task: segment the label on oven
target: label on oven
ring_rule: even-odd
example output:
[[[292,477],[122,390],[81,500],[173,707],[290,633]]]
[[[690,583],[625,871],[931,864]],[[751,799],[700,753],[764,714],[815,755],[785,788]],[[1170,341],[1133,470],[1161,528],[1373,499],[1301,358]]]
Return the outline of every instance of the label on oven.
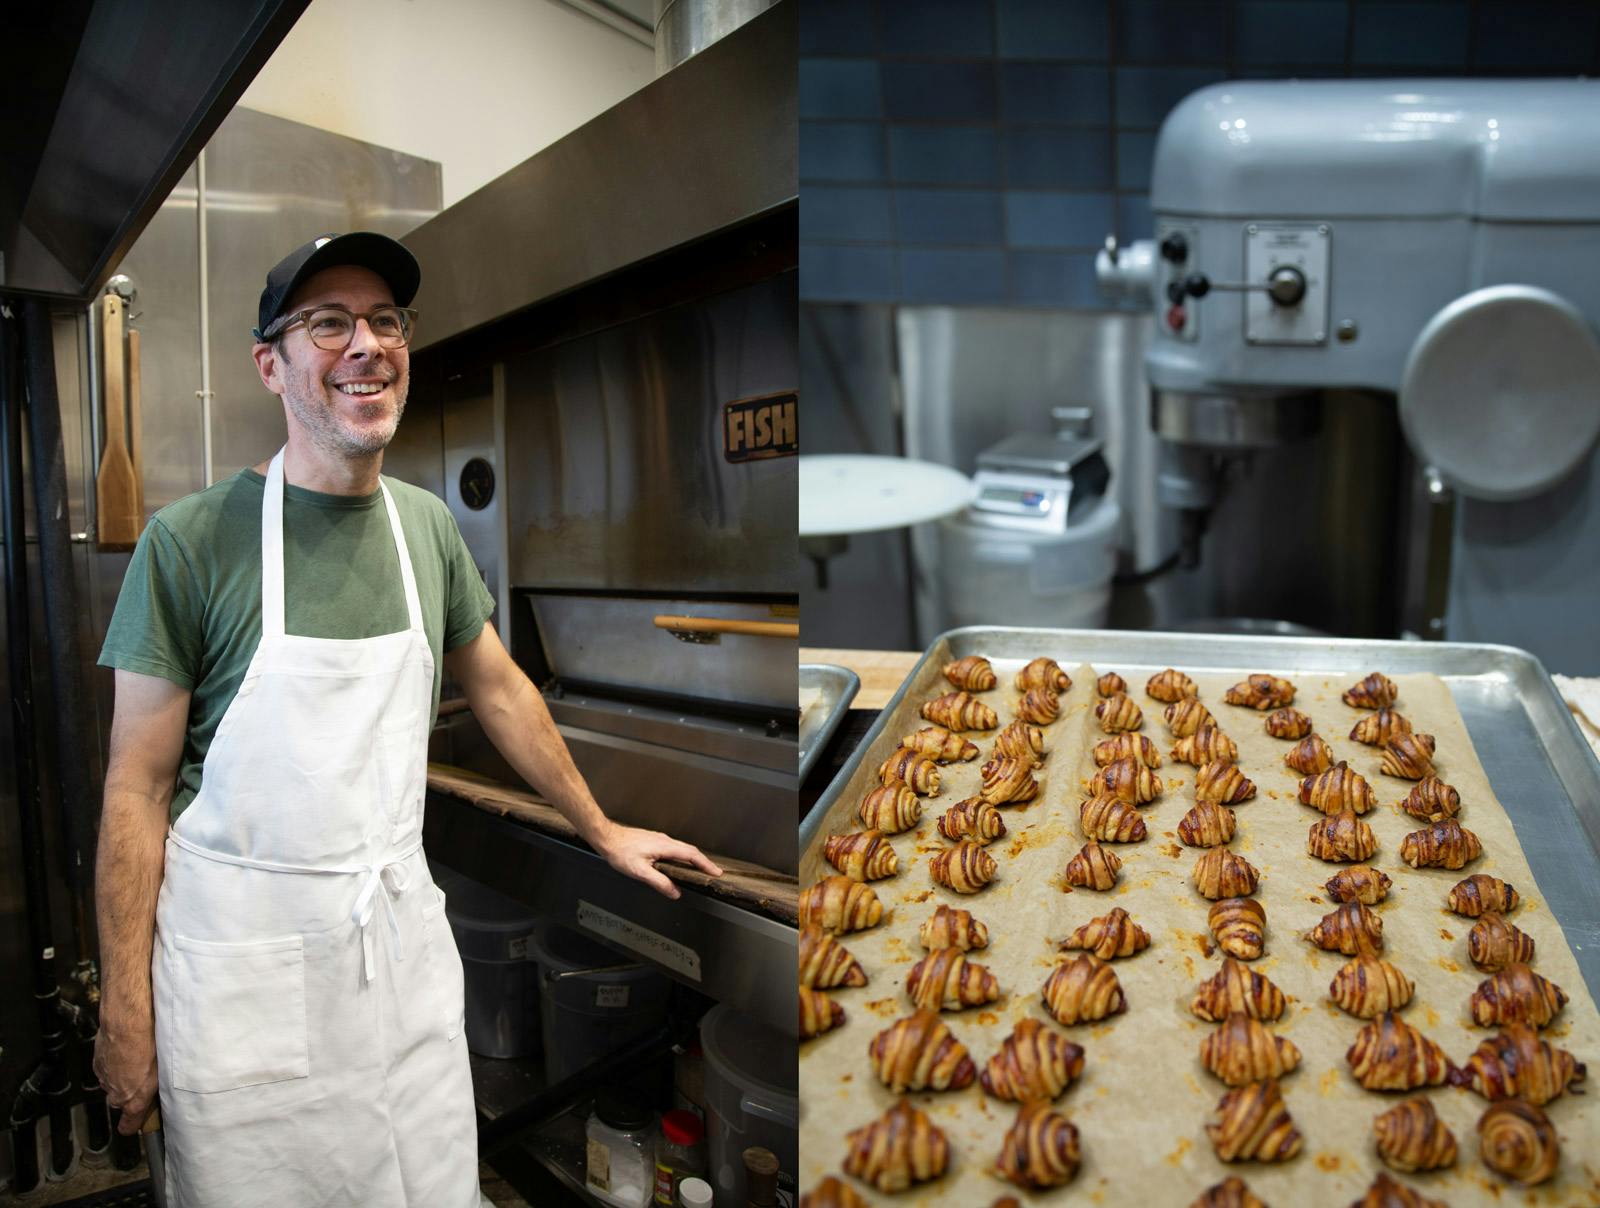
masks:
[[[604,910],[580,899],[577,911],[577,920],[580,926],[621,946],[644,956],[697,982],[702,980],[700,956],[696,951],[652,930]]]
[[[798,455],[797,418],[797,392],[787,392],[738,400],[725,404],[722,427],[725,460],[733,463]]]

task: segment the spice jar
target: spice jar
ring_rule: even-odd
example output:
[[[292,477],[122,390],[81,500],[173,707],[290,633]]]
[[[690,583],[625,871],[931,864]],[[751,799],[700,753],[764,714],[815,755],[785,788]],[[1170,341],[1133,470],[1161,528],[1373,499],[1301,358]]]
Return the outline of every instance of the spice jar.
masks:
[[[678,1203],[677,1188],[685,1177],[704,1175],[706,1165],[703,1124],[698,1116],[688,1110],[672,1110],[663,1114],[660,1134],[656,1149],[654,1180],[654,1203],[663,1208],[672,1208]]]
[[[586,1189],[597,1198],[615,1208],[647,1208],[652,1193],[654,1139],[653,1112],[611,1091],[602,1091],[596,1096],[592,1113],[586,1125]]]
[[[713,1189],[708,1183],[697,1177],[690,1176],[683,1179],[679,1185],[678,1193],[679,1198],[676,1202],[679,1208],[712,1208],[714,1201]]]

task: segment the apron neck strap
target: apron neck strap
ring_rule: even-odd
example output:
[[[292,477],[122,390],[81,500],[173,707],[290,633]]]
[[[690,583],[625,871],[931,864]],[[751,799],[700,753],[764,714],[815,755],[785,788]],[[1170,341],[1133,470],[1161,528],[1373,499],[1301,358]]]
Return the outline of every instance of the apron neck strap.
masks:
[[[279,450],[270,463],[266,477],[262,514],[262,629],[264,637],[282,637],[285,632],[285,593],[283,519],[283,506],[285,481],[283,469],[284,448]],[[409,629],[422,633],[424,628],[418,588],[403,528],[390,491],[380,478],[379,484],[387,516],[398,554],[407,608]]]

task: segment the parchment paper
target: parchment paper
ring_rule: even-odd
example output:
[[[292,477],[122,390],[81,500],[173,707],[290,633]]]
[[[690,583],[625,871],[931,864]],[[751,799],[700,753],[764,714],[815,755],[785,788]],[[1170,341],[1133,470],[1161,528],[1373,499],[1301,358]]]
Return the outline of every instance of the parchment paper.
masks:
[[[1105,736],[1093,716],[1096,669],[1062,663],[1074,680],[1059,719],[1046,730],[1049,752],[1036,802],[1003,810],[1009,833],[988,848],[1000,865],[997,881],[973,896],[934,886],[926,864],[943,844],[934,821],[947,806],[977,792],[994,731],[967,734],[984,752],[977,761],[943,766],[943,786],[916,830],[893,837],[901,871],[873,885],[891,913],[877,929],[838,937],[868,970],[867,986],[829,992],[848,1012],[845,1025],[800,1047],[802,1190],[842,1168],[846,1133],[880,1116],[896,1099],[871,1071],[866,1048],[875,1034],[910,1011],[904,978],[923,954],[916,930],[940,903],[967,908],[990,928],[991,945],[970,955],[996,973],[1003,994],[997,1003],[944,1016],[980,1071],[1018,1020],[1030,1015],[1055,1028],[1039,997],[1060,938],[1117,905],[1152,934],[1148,950],[1113,963],[1129,1007],[1101,1023],[1061,1029],[1086,1050],[1084,1074],[1054,1105],[1079,1128],[1083,1163],[1073,1183],[1045,1194],[1024,1193],[990,1172],[1017,1107],[985,1095],[977,1082],[963,1091],[909,1095],[948,1136],[953,1154],[947,1175],[892,1198],[895,1204],[984,1206],[1009,1193],[1029,1203],[1184,1205],[1232,1173],[1274,1207],[1350,1204],[1385,1167],[1375,1150],[1371,1121],[1409,1095],[1366,1091],[1351,1076],[1344,1054],[1364,1022],[1344,1014],[1327,999],[1328,982],[1347,957],[1314,949],[1302,936],[1330,909],[1322,884],[1340,868],[1305,854],[1307,831],[1321,815],[1295,799],[1299,775],[1281,761],[1293,744],[1267,736],[1262,712],[1223,704],[1223,691],[1241,677],[1191,673],[1220,726],[1240,746],[1239,766],[1257,785],[1256,797],[1236,807],[1238,830],[1231,845],[1263,874],[1256,896],[1267,910],[1266,952],[1249,966],[1271,978],[1292,1001],[1272,1030],[1299,1046],[1302,1064],[1279,1082],[1303,1141],[1302,1153],[1285,1164],[1218,1161],[1203,1128],[1226,1088],[1199,1064],[1199,1043],[1214,1028],[1187,1010],[1198,984],[1221,967],[1206,927],[1209,902],[1192,889],[1191,871],[1202,850],[1179,844],[1175,825],[1192,804],[1193,767],[1173,763],[1161,704],[1143,693],[1147,672],[1121,670],[1146,717],[1141,731],[1162,749],[1165,794],[1143,810],[1150,836],[1143,843],[1108,845],[1125,861],[1119,884],[1108,893],[1062,889],[1061,870],[1083,842],[1076,811],[1094,767],[1089,748]],[[1436,773],[1461,792],[1460,823],[1480,836],[1485,854],[1462,870],[1412,869],[1399,858],[1402,837],[1423,825],[1396,808],[1413,784],[1381,774],[1378,750],[1347,738],[1362,712],[1339,698],[1355,679],[1299,675],[1294,705],[1311,716],[1317,733],[1372,784],[1380,805],[1365,816],[1380,844],[1370,863],[1394,880],[1388,899],[1376,908],[1384,923],[1384,952],[1417,986],[1403,1017],[1461,1063],[1494,1031],[1472,1025],[1468,998],[1484,976],[1469,963],[1465,941],[1472,922],[1445,909],[1448,888],[1470,873],[1490,873],[1515,885],[1523,902],[1508,918],[1537,941],[1533,967],[1571,996],[1565,1010],[1541,1036],[1590,1065],[1590,1095],[1565,1095],[1544,1108],[1563,1142],[1556,1178],[1530,1191],[1505,1182],[1480,1163],[1475,1125],[1488,1103],[1475,1093],[1446,1086],[1423,1091],[1456,1137],[1460,1156],[1449,1171],[1394,1177],[1449,1204],[1600,1204],[1600,1012],[1534,881],[1505,809],[1496,801],[1445,683],[1434,676],[1396,676],[1399,712],[1437,740]],[[853,812],[899,737],[920,727],[919,705],[948,689],[935,666],[925,669],[799,865],[802,886],[834,871],[820,858],[824,836],[861,828]],[[979,697],[1011,721],[1017,696],[1010,685],[1023,660],[995,659],[1000,686]],[[870,1203],[890,1198],[855,1181]]]

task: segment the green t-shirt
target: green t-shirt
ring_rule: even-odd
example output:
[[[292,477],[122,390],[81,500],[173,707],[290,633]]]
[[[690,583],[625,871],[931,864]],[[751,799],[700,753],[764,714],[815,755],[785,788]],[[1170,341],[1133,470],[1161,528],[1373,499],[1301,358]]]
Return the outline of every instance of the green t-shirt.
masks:
[[[158,511],[147,526],[130,561],[98,664],[163,678],[192,691],[188,729],[171,816],[175,820],[199,791],[206,752],[259,644],[261,632],[261,518],[265,478],[247,469]],[[404,629],[408,622],[398,558],[380,490],[363,497],[332,495],[285,485],[284,518],[286,632],[294,635],[348,639],[372,637]],[[437,709],[442,676],[442,654],[476,638],[495,606],[445,504],[428,491],[385,476],[395,502],[414,567],[427,637],[435,662],[433,701]]]

